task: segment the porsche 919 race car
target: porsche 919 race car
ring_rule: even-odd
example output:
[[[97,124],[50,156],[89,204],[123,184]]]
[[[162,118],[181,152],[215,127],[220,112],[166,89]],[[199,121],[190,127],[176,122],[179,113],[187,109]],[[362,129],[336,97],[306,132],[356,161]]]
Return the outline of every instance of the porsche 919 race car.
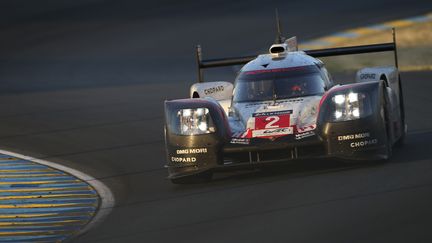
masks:
[[[197,47],[198,74],[199,82],[191,86],[189,99],[165,101],[165,137],[169,177],[173,183],[182,183],[211,178],[213,171],[239,167],[252,167],[270,163],[304,159],[329,157],[347,160],[386,160],[392,155],[392,146],[403,141],[406,131],[402,90],[397,64],[396,42],[370,45],[302,51],[298,51],[295,37],[271,46],[268,54],[246,57],[202,60],[201,47]],[[377,52],[394,51],[395,66],[365,68],[357,72],[355,81],[342,85],[335,85],[324,64],[318,57]],[[203,82],[202,70],[206,68],[235,65],[244,64],[234,82]]]

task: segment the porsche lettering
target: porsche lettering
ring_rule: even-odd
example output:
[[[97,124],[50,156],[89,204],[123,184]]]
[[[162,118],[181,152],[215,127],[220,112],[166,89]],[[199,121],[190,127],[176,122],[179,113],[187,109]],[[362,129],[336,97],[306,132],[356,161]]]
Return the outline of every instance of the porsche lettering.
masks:
[[[252,114],[253,117],[270,116],[277,116],[289,114],[292,114],[293,111],[291,110],[286,110],[282,111],[268,112],[264,112],[256,113]]]

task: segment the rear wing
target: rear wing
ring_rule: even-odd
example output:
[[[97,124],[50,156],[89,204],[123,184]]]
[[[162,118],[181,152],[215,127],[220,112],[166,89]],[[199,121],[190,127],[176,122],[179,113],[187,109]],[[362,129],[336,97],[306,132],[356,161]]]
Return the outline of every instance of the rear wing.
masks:
[[[376,44],[355,46],[343,47],[309,50],[303,51],[308,55],[315,57],[340,56],[343,55],[359,54],[381,52],[393,51],[394,53],[395,66],[398,68],[398,61],[396,39],[396,33],[394,27],[392,30],[393,41],[388,43],[384,43]],[[234,57],[214,59],[202,59],[202,51],[201,46],[198,45],[196,49],[196,55],[198,70],[198,82],[204,82],[203,75],[203,69],[218,67],[238,65],[246,64],[256,58],[258,55],[245,56],[241,57]]]

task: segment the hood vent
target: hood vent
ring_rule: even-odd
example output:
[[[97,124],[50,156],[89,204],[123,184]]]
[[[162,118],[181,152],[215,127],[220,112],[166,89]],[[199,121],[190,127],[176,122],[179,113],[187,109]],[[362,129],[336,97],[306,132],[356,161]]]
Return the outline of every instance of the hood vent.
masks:
[[[274,44],[270,47],[269,52],[271,54],[275,56],[281,56],[287,53],[287,52],[298,51],[297,39],[296,37],[292,37],[288,39],[283,43],[281,44]]]
[[[286,44],[275,44],[271,46],[269,50],[270,54],[276,55],[278,54],[285,53],[286,51]]]

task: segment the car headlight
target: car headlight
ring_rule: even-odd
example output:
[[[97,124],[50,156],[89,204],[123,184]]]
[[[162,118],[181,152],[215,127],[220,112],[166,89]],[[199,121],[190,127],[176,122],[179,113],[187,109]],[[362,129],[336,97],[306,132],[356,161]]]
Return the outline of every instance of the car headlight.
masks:
[[[208,108],[197,108],[195,109],[182,109],[178,110],[177,114],[178,120],[178,134],[183,135],[193,135],[206,134],[210,133],[215,132],[215,127],[210,115]]]
[[[332,112],[328,115],[330,115],[329,120],[334,121],[346,121],[359,119],[367,116],[373,113],[372,112],[370,101],[365,94],[361,93],[350,92],[350,93],[337,94],[332,97],[333,107]]]

